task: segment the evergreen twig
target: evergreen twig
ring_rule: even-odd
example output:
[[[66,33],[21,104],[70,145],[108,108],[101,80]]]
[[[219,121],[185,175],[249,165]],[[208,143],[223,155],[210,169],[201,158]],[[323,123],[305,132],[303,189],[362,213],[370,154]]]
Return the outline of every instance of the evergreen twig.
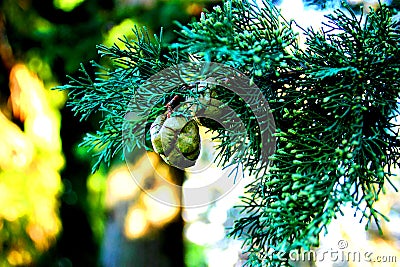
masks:
[[[160,37],[150,38],[145,30],[134,29],[136,40],[121,40],[126,48],[98,46],[100,54],[112,61],[110,69],[94,63],[93,67],[99,69],[95,79],[91,78],[82,66],[80,78],[71,78],[69,84],[58,88],[70,91],[70,107],[85,120],[96,111],[104,115],[96,135],[89,134],[82,144],[97,152],[98,160],[93,170],[102,162],[109,162],[127,140],[138,146],[146,145],[135,141],[135,135],[122,142],[123,121],[129,101],[138,94],[149,102],[160,98],[160,103],[141,103],[131,106],[150,116],[144,120],[132,121],[130,127],[145,123],[151,123],[154,118],[165,111],[165,104],[177,95],[186,96],[198,102],[199,93],[177,85],[183,81],[171,81],[163,92],[137,90],[152,74],[182,62],[201,60],[223,63],[236,69],[249,76],[268,100],[275,119],[277,144],[276,151],[267,161],[261,154],[260,127],[252,111],[247,108],[243,100],[231,91],[215,86],[216,98],[234,109],[245,125],[247,137],[243,142],[246,148],[239,158],[231,160],[238,148],[224,129],[214,127],[221,144],[217,161],[222,167],[234,163],[251,172],[256,179],[249,185],[240,207],[241,213],[230,232],[230,236],[244,239],[244,247],[249,253],[248,265],[253,266],[276,266],[288,264],[287,254],[292,250],[309,249],[319,244],[319,235],[341,211],[344,205],[350,204],[367,221],[366,226],[385,218],[373,207],[388,182],[391,186],[392,166],[399,166],[399,129],[393,118],[399,115],[398,101],[399,97],[400,56],[399,51],[400,34],[390,9],[383,5],[367,14],[358,15],[348,6],[329,15],[322,30],[307,29],[304,33],[307,37],[306,50],[300,49],[292,22],[285,20],[270,2],[263,1],[264,7],[260,7],[253,1],[226,0],[222,7],[216,7],[210,12],[204,12],[201,19],[181,28],[179,41],[169,46],[166,53]]]

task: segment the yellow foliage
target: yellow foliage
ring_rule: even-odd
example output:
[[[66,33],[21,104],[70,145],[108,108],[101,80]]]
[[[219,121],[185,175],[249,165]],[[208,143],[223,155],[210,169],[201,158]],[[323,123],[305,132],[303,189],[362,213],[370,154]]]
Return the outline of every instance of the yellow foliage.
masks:
[[[23,122],[23,130],[15,124],[0,111],[0,221],[1,231],[8,234],[0,235],[0,249],[6,256],[6,265],[27,265],[34,261],[38,254],[48,249],[54,242],[61,228],[61,224],[58,215],[58,197],[61,192],[61,180],[59,172],[64,165],[64,158],[62,152],[60,133],[60,125],[61,117],[59,111],[51,101],[56,98],[53,94],[49,94],[44,87],[42,81],[23,64],[15,64],[10,73],[10,92],[9,105],[12,109],[14,119]]]

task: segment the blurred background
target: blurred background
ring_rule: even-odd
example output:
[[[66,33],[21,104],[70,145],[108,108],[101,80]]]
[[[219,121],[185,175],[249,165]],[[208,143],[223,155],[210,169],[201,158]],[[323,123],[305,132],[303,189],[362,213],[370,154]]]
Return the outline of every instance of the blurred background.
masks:
[[[78,145],[85,133],[95,131],[98,126],[96,117],[81,123],[65,105],[67,94],[50,88],[67,82],[66,75],[76,76],[80,62],[88,66],[90,60],[100,61],[95,46],[100,43],[110,46],[122,36],[132,36],[131,28],[135,25],[147,27],[151,33],[157,33],[164,27],[164,41],[174,42],[175,19],[184,24],[199,16],[204,8],[210,9],[222,1],[126,0],[2,0],[0,4],[0,255],[0,266],[221,266],[234,266],[240,259],[240,242],[224,238],[225,228],[237,214],[231,207],[238,201],[237,196],[243,192],[243,185],[238,185],[229,196],[208,206],[186,210],[162,205],[141,192],[132,179],[125,163],[115,160],[110,168],[103,166],[95,174],[91,174],[92,155]],[[325,245],[330,247],[343,237],[352,245],[367,240],[373,249],[389,255],[396,255],[400,263],[399,246],[400,203],[397,196],[390,188],[379,204],[383,213],[392,219],[391,223],[384,224],[385,237],[377,235],[375,230],[365,233],[362,225],[356,226],[361,231],[354,231],[356,219],[342,217],[332,224],[331,239],[324,237]],[[153,194],[166,194],[174,201],[179,202],[180,192],[176,192],[164,185],[154,184],[154,177],[160,175],[174,182],[190,181],[194,185],[200,179],[171,168],[163,163],[157,155],[149,154],[149,158],[155,169],[140,162],[143,155],[136,155],[131,167],[144,181]],[[301,19],[300,10],[301,1],[291,7],[287,1],[275,1],[281,5],[287,4],[286,14]],[[224,174],[212,165],[202,177],[219,177]],[[209,149],[201,155],[202,160],[209,163],[213,145],[208,142]],[[341,266],[357,266],[345,261]],[[217,188],[209,194],[220,194]]]

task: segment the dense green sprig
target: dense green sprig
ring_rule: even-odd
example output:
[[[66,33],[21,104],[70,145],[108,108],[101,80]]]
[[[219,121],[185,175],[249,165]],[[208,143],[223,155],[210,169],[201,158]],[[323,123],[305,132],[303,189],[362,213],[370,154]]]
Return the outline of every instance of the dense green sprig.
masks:
[[[296,57],[294,52],[299,50],[297,36],[291,27],[291,23],[282,18],[279,11],[270,2],[264,1],[262,8],[252,1],[225,1],[224,5],[215,7],[213,11],[203,13],[200,21],[191,23],[187,26],[180,25],[182,29],[178,33],[180,37],[179,42],[171,46],[190,54],[197,59],[221,63],[235,68],[250,77],[251,82],[255,82],[267,100],[275,99],[280,87],[291,72],[301,70],[301,63]],[[261,157],[260,149],[263,145],[259,136],[260,129],[257,119],[241,98],[225,88],[215,88],[216,98],[232,107],[249,130],[247,148],[240,162],[251,173],[257,175],[265,172],[269,160]],[[217,158],[219,163],[223,166],[230,162],[229,157],[234,148],[225,132],[217,130],[218,134],[216,139],[221,140],[221,153]]]
[[[359,18],[349,9],[345,11],[337,11],[331,15],[322,32],[307,31],[307,49],[297,55],[305,63],[304,76],[284,89],[284,106],[275,109],[275,118],[277,126],[278,148],[268,174],[254,182],[249,189],[249,193],[244,199],[245,205],[241,206],[246,215],[236,222],[232,235],[239,236],[246,232],[247,238],[245,243],[249,251],[263,257],[250,257],[254,265],[261,264],[263,258],[269,259],[270,265],[281,264],[284,253],[301,248],[308,249],[319,244],[319,235],[337,214],[345,204],[350,203],[367,221],[366,229],[373,220],[379,225],[381,215],[373,206],[384,189],[385,182],[390,182],[391,166],[398,165],[399,151],[398,128],[392,119],[400,114],[396,103],[399,96],[398,82],[399,76],[399,33],[391,19],[390,9],[383,6],[378,10]],[[280,103],[281,97],[278,93],[276,101]]]
[[[81,120],[86,120],[92,115],[96,113],[101,113],[100,129],[94,134],[88,133],[81,145],[89,148],[89,151],[94,151],[94,155],[97,159],[93,167],[93,171],[97,170],[101,163],[110,164],[111,159],[121,151],[124,146],[124,142],[122,142],[122,131],[128,106],[141,84],[145,81],[152,75],[179,60],[178,56],[171,53],[163,53],[162,35],[156,36],[152,40],[145,28],[139,29],[135,28],[133,32],[135,36],[135,40],[121,39],[122,49],[116,43],[111,47],[107,47],[103,45],[98,46],[99,53],[103,58],[108,60],[102,65],[92,61],[92,68],[98,70],[92,78],[82,64],[80,71],[82,75],[78,78],[69,77],[71,81],[66,85],[58,87],[57,89],[69,91],[69,100],[67,105],[71,106],[76,115],[81,117]]]
[[[295,65],[292,51],[297,51],[299,48],[297,43],[296,36],[291,27],[291,23],[284,20],[281,16],[279,11],[270,3],[266,1],[263,2],[264,7],[261,7],[252,1],[225,1],[222,7],[216,6],[212,12],[203,12],[199,22],[194,22],[186,26],[181,26],[182,30],[178,33],[181,37],[178,43],[172,46],[177,47],[200,58],[216,62],[222,62],[239,70],[252,78],[259,77],[273,78],[280,75],[280,71],[287,71],[288,66]]]

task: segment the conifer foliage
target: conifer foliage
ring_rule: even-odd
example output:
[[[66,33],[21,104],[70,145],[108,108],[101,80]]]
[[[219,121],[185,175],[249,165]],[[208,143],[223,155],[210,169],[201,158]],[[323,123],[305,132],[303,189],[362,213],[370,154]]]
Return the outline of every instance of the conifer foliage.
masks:
[[[175,64],[200,60],[221,63],[234,68],[247,75],[258,87],[268,101],[274,117],[276,129],[276,151],[266,160],[262,155],[254,115],[243,107],[242,100],[221,88],[214,88],[216,98],[236,110],[246,127],[249,141],[248,151],[253,155],[252,160],[241,160],[245,169],[252,171],[257,161],[265,162],[253,174],[255,179],[249,186],[240,206],[242,216],[238,218],[230,232],[230,236],[244,240],[244,249],[249,253],[248,266],[273,266],[289,264],[286,256],[290,251],[318,246],[320,233],[326,231],[328,225],[341,211],[345,204],[349,204],[366,220],[366,228],[385,217],[374,208],[374,204],[388,184],[393,186],[390,179],[394,167],[399,165],[399,132],[395,119],[399,114],[398,101],[399,96],[400,58],[399,48],[400,34],[398,24],[392,19],[394,11],[384,5],[366,14],[358,14],[347,6],[326,17],[323,29],[305,29],[306,40],[305,49],[300,48],[294,28],[298,27],[297,23],[285,20],[270,2],[264,1],[262,7],[251,1],[226,0],[222,6],[204,12],[200,20],[181,26],[179,42],[172,44],[163,44],[161,35],[150,39],[145,29],[134,31],[138,40],[121,40],[126,48],[99,46],[99,52],[112,63],[105,67],[93,62],[93,67],[99,70],[95,77],[90,77],[83,67],[81,78],[71,78],[70,83],[58,88],[70,91],[70,104],[75,112],[85,119],[95,112],[102,112],[103,117],[97,134],[88,134],[82,144],[97,151],[96,169],[101,162],[109,163],[112,157],[123,148],[122,131],[126,109],[141,84],[153,74]],[[174,95],[191,96],[194,102],[203,96],[191,90],[186,91],[181,89],[162,94],[162,102],[153,104],[147,123],[151,123],[156,117],[165,112],[164,106]],[[218,138],[223,140],[219,164],[225,167],[235,146],[224,138],[224,131],[210,123],[209,128],[218,132]]]

